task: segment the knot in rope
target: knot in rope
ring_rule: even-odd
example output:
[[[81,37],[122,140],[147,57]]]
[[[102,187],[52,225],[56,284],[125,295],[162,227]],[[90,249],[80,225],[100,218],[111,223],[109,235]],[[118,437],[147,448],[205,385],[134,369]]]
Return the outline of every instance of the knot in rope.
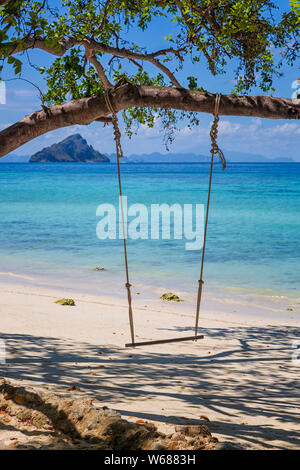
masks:
[[[221,95],[217,93],[215,102],[214,119],[210,132],[211,144],[211,152],[212,156],[217,155],[218,155],[222,164],[222,170],[225,170],[226,166],[226,160],[224,155],[222,151],[219,147],[217,143],[218,134],[219,112],[219,107],[220,103]]]
[[[118,123],[118,118],[111,101],[110,96],[110,91],[109,89],[105,92],[104,96],[107,107],[109,111],[112,116],[112,122],[114,130],[114,136],[116,144],[116,148],[117,156],[118,159],[123,157],[123,152],[121,144],[121,134]]]

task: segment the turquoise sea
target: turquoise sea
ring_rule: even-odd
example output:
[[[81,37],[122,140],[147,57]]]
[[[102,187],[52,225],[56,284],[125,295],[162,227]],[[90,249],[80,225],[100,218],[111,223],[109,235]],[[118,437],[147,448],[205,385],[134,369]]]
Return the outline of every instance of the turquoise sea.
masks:
[[[117,168],[115,164],[10,164],[2,163],[0,169],[0,280],[8,273],[31,277],[40,285],[75,287],[94,293],[113,293],[124,281],[122,240],[99,240],[96,235],[96,227],[99,219],[96,215],[97,205],[104,203],[118,204]],[[229,164],[224,173],[217,164],[215,168],[208,232],[205,273],[206,289],[232,289],[278,295],[300,296],[300,164]],[[209,170],[209,164],[123,164],[121,168],[123,177],[123,192],[128,198],[128,204],[143,203],[148,207],[153,203],[206,204]],[[128,240],[128,253],[132,284],[166,288],[172,290],[180,287],[186,291],[195,291],[199,274],[201,251],[185,251],[185,240]],[[103,266],[105,271],[97,272],[92,269],[96,266]]]

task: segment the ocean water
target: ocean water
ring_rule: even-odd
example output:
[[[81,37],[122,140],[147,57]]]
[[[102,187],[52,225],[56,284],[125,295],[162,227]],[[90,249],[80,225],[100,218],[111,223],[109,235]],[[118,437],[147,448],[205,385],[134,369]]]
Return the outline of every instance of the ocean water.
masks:
[[[96,215],[97,205],[105,203],[118,205],[117,169],[113,164],[4,164],[0,164],[0,270],[2,278],[8,273],[30,278],[40,285],[79,287],[94,293],[112,293],[124,282],[122,240],[99,240],[96,235],[96,226],[100,219]],[[300,164],[230,164],[223,173],[217,164],[215,168],[209,220],[205,270],[205,285],[207,290],[256,292],[261,294],[299,296],[300,287]],[[128,197],[128,204],[141,203],[148,207],[152,204],[206,204],[209,172],[209,164],[123,164],[121,168],[123,177],[123,193]],[[200,267],[201,251],[186,251],[185,246],[186,240],[173,240],[128,240],[128,254],[132,285],[173,290],[179,287],[188,292],[196,290]],[[106,271],[94,272],[94,266],[103,266]]]

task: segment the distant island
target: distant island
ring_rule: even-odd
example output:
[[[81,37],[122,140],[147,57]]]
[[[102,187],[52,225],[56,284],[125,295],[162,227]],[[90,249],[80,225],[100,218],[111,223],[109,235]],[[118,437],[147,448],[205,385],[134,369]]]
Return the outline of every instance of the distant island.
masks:
[[[132,154],[122,159],[122,163],[199,163],[209,163],[211,157],[207,155],[190,153],[170,153],[163,154],[156,152],[148,154]],[[293,159],[289,157],[268,158],[261,155],[232,151],[224,149],[224,153],[228,163],[296,163]],[[116,163],[116,155],[114,154],[109,155],[111,163]]]
[[[0,163],[55,162],[80,162],[84,163],[99,162],[107,162],[116,163],[116,156],[114,153],[110,154],[103,154],[93,148],[81,135],[77,133],[68,137],[60,142],[45,148],[31,156],[10,154],[0,159]],[[121,159],[122,164],[139,163],[206,163],[210,162],[210,156],[208,155],[189,153],[174,153],[170,152],[166,153],[153,152],[148,154],[131,154]],[[262,155],[228,150],[224,149],[225,156],[228,163],[296,163],[294,159],[290,157],[285,157],[269,158]]]
[[[110,162],[110,159],[106,156],[97,151],[90,145],[88,145],[86,140],[79,134],[74,134],[60,142],[51,146],[47,147],[36,153],[29,159],[29,163],[38,162],[43,162],[47,163],[58,162],[83,162],[87,163],[96,162]]]

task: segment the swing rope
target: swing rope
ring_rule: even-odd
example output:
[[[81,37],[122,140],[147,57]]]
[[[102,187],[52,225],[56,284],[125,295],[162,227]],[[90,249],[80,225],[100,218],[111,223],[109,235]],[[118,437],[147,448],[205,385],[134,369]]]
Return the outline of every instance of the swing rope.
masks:
[[[211,145],[211,160],[208,193],[206,211],[205,223],[203,244],[201,264],[200,274],[200,278],[198,282],[198,286],[197,301],[196,310],[195,333],[195,339],[198,332],[199,317],[202,294],[204,281],[203,280],[203,275],[205,254],[207,234],[208,219],[210,203],[212,182],[213,169],[214,161],[214,155],[218,155],[222,164],[222,170],[225,170],[226,166],[226,160],[224,155],[222,151],[219,147],[217,143],[218,134],[219,112],[219,107],[221,98],[221,94],[216,94],[214,116],[214,120],[210,131]]]
[[[205,253],[206,245],[208,220],[211,192],[214,159],[214,155],[218,155],[222,164],[222,170],[225,170],[226,166],[226,160],[224,154],[217,144],[219,116],[219,109],[221,97],[221,94],[216,94],[214,114],[214,120],[210,131],[211,145],[211,159],[208,194],[207,202],[204,235],[200,274],[200,278],[198,282],[198,287],[196,311],[195,332],[195,336],[185,338],[169,340],[164,340],[141,343],[139,344],[152,344],[192,339],[197,340],[198,336],[198,329],[200,308],[204,281],[203,280],[203,276]],[[119,189],[123,237],[124,255],[126,279],[125,288],[126,286],[127,291],[129,314],[129,319],[132,343],[125,346],[131,346],[135,345],[134,336],[134,329],[131,292],[131,285],[129,279],[129,274],[125,228],[124,213],[122,195],[122,190],[120,164],[120,160],[123,156],[123,151],[121,145],[121,133],[119,128],[117,115],[111,102],[110,93],[110,88],[105,92],[104,96],[107,107],[112,117],[112,122],[114,130],[114,138],[116,147]]]
[[[121,181],[120,160],[123,156],[123,151],[121,145],[121,134],[118,123],[118,118],[116,113],[111,102],[110,95],[110,90],[108,89],[104,95],[107,106],[112,116],[112,122],[114,130],[114,135],[116,147],[117,160],[118,176],[119,191],[121,210],[122,227],[123,237],[124,257],[125,265],[126,281],[125,286],[127,290],[128,303],[129,315],[129,319],[131,335],[132,343],[134,343],[134,331],[133,314],[132,307],[131,286],[129,278],[128,260],[127,253],[127,248],[125,232],[124,210],[123,207],[122,186]]]

